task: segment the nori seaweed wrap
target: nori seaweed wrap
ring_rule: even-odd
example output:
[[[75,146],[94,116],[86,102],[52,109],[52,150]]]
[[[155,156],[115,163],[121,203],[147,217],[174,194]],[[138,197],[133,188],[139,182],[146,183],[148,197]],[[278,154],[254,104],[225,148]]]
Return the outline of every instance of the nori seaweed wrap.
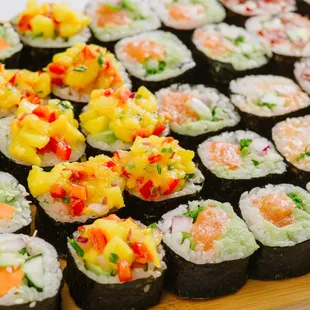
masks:
[[[310,14],[310,1],[308,0],[296,0],[297,2],[297,4],[298,12],[302,14],[303,15],[307,15],[309,18]]]
[[[166,276],[167,282],[172,290],[181,298],[190,299],[208,299],[235,293],[246,283],[249,258],[258,247],[253,237],[242,220],[234,212],[232,206],[228,203],[221,203],[214,200],[188,202],[188,205],[181,205],[176,209],[165,214],[158,225],[164,235],[163,241],[166,247],[168,269]]]

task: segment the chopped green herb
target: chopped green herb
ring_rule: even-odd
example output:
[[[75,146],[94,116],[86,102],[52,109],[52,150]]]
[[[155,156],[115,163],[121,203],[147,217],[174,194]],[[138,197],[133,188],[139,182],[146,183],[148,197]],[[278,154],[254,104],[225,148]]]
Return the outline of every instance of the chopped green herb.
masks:
[[[241,156],[245,156],[249,154],[250,153],[250,149],[247,147],[245,147],[241,149]]]
[[[299,155],[298,159],[303,159],[307,156],[309,156],[310,158],[310,151],[307,150],[310,148],[310,145],[306,145],[308,146],[306,147],[304,152]]]
[[[109,261],[112,263],[116,264],[119,259],[119,256],[115,253],[110,253],[109,257]]]
[[[58,35],[57,29],[55,29],[54,32],[54,37],[56,38]]]
[[[146,263],[144,267],[144,271],[147,272],[148,270],[148,263]]]
[[[142,97],[142,95],[141,94],[137,94],[135,97],[135,99],[141,99]]]
[[[155,186],[152,190],[152,195],[156,195],[158,191],[158,190]]]
[[[197,210],[195,211],[189,211],[183,214],[184,216],[193,218],[193,222],[195,222],[198,216],[205,208],[204,206],[199,206]]]
[[[60,101],[59,104],[61,107],[61,108],[66,109],[70,109],[71,108],[66,101]]]
[[[44,32],[40,32],[38,33],[33,37],[38,38],[39,38],[44,36]]]
[[[248,139],[241,139],[239,143],[240,144],[240,148],[241,150],[246,147],[249,147],[253,141],[254,140]]]
[[[138,114],[135,116],[139,121],[142,120],[142,116],[139,114]]]
[[[63,199],[62,197],[62,202],[66,203],[66,204],[70,203],[70,200],[69,196],[66,195]]]
[[[88,69],[87,66],[83,66],[85,65],[78,67],[74,69],[73,70],[73,71],[80,72],[84,72]]]
[[[174,169],[174,165],[168,165],[168,171],[172,171]]]
[[[162,172],[162,171],[161,167],[157,164],[157,171],[160,176]]]
[[[26,247],[22,249],[18,252],[23,255],[27,254],[27,248]]]
[[[186,239],[189,239],[190,243],[190,249],[193,250],[195,249],[195,243],[191,234],[186,232],[182,232],[182,239],[181,244],[183,244]]]
[[[256,103],[258,104],[256,105],[263,107],[265,106],[266,107],[270,109],[271,110],[277,106],[277,104],[265,102],[260,101]]]
[[[158,227],[156,223],[153,223],[148,226],[148,227],[152,229],[157,229]]]
[[[244,36],[238,36],[234,41],[235,45],[237,45],[237,46],[244,42],[245,39]]]
[[[73,247],[73,248],[80,257],[83,257],[84,256],[84,252],[74,239],[72,239],[68,237],[67,238],[68,243]]]
[[[165,67],[166,67],[166,63],[163,61],[159,62],[158,65],[157,69],[155,68],[146,68],[146,71],[148,75],[156,74],[161,72],[164,71]]]
[[[100,52],[98,57],[97,61],[100,67],[100,69],[103,65],[104,64],[102,52]]]
[[[172,153],[173,151],[174,150],[170,147],[171,148],[162,148],[161,151],[163,153]]]
[[[253,163],[256,167],[260,165],[260,162],[256,160],[252,160]]]
[[[303,201],[297,194],[292,192],[292,193],[287,194],[287,196],[293,200],[295,204],[298,209],[303,209]]]
[[[131,169],[135,168],[135,165],[133,164],[128,164],[126,167],[126,168]]]
[[[37,93],[38,95],[43,93],[43,91],[38,91]]]
[[[184,178],[187,182],[188,181],[195,176],[193,175],[195,174],[186,174]]]
[[[116,270],[113,269],[110,274],[111,276],[115,276],[117,274]]]

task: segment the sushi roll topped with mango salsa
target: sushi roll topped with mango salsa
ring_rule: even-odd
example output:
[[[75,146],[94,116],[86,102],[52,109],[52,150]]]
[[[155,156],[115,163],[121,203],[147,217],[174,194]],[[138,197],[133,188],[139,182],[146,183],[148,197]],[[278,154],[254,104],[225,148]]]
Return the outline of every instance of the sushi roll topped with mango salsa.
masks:
[[[301,87],[310,95],[310,56],[309,58],[305,58],[300,61],[301,62],[296,62],[295,65],[294,74],[296,79]]]
[[[91,102],[84,108],[84,112],[80,115],[81,125],[87,136],[87,141],[92,147],[108,152],[113,152],[119,149],[129,149],[137,136],[146,137],[153,135],[166,135],[169,131],[167,124],[167,114],[159,113],[156,97],[142,85],[136,93],[132,93],[128,88],[120,88],[115,91],[111,89],[105,90],[94,90],[91,95]]]

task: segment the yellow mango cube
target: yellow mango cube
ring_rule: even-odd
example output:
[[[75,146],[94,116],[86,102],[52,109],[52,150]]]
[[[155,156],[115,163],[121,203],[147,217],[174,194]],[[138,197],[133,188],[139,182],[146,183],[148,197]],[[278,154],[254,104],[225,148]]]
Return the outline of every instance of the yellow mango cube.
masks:
[[[103,116],[101,116],[97,118],[92,120],[87,121],[84,125],[85,130],[92,134],[98,133],[104,131],[108,126],[108,120]]]
[[[34,35],[38,36],[42,34],[42,37],[49,38],[53,38],[55,34],[55,27],[52,19],[42,15],[36,15],[30,22],[30,24],[32,28]]]
[[[117,222],[109,220],[102,218],[104,219],[99,219],[94,222],[94,225],[101,228],[105,235],[105,236],[109,242],[111,240],[116,237],[117,237],[123,240],[126,240],[128,235],[129,229],[126,228],[119,225]]]

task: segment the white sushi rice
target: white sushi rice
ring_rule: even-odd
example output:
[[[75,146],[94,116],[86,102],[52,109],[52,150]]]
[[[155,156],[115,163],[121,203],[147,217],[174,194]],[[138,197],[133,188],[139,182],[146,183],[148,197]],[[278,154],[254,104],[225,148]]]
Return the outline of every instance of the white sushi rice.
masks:
[[[27,193],[25,188],[11,175],[7,173],[0,172],[0,203],[4,203],[12,206],[15,210],[14,217],[10,220],[0,219],[0,233],[11,233],[15,232],[24,227],[29,225],[32,220],[31,215],[30,202],[26,198],[29,194]]]
[[[23,46],[20,42],[20,40],[19,36],[15,31],[13,27],[8,23],[4,23],[3,25],[0,25],[0,37],[3,37],[6,42],[11,46],[8,48],[3,49],[0,53],[0,59],[4,60],[9,58],[13,56],[15,54],[22,50]]]
[[[105,4],[117,6],[121,2],[118,0],[95,0],[90,2],[86,10],[87,15],[91,17],[92,19],[90,26],[94,34],[97,39],[103,42],[115,41],[130,36],[147,31],[157,30],[161,25],[159,17],[151,10],[150,5],[148,0],[126,0],[126,4],[128,3],[132,9],[128,12],[129,18],[133,18],[129,24],[120,25],[108,24],[103,27],[99,26],[98,23],[97,13],[96,12],[100,6]]]
[[[116,44],[115,48],[116,56],[123,64],[130,74],[142,80],[150,82],[156,82],[178,76],[193,68],[196,64],[193,60],[191,52],[174,34],[162,31],[153,31],[151,32],[147,32],[131,37],[123,39]],[[162,72],[148,75],[145,67],[135,59],[129,56],[126,52],[125,48],[128,43],[142,41],[144,40],[150,40],[162,45],[166,53],[165,59],[166,67]]]
[[[272,55],[270,49],[263,45],[257,37],[251,34],[243,28],[223,23],[217,24],[209,25],[196,29],[193,36],[193,42],[198,50],[205,54],[209,58],[225,63],[230,63],[236,71],[240,71],[258,68],[268,63]],[[205,45],[205,37],[198,34],[200,33],[204,33],[209,36],[217,37],[218,36],[222,38],[226,41],[226,45],[230,48],[231,52],[224,53],[221,55],[214,54],[211,49],[208,49]],[[240,38],[244,41],[237,44],[233,43]]]
[[[41,301],[53,297],[58,293],[62,280],[62,274],[58,260],[56,249],[42,239],[35,237],[30,237],[25,235],[3,234],[0,237],[0,252],[17,252],[26,247],[28,252],[32,257],[41,253],[43,257],[44,275],[44,289],[42,293],[33,287],[29,287],[24,284],[17,288],[13,288],[4,296],[0,298],[0,306],[11,306],[13,307],[17,305]]]
[[[173,92],[186,94],[190,94],[194,98],[202,102],[209,111],[209,116],[199,120],[182,124],[171,121],[170,126],[171,130],[181,135],[192,136],[196,136],[212,132],[218,131],[224,128],[236,126],[240,121],[240,117],[227,97],[217,91],[216,89],[207,87],[201,84],[193,86],[186,84],[174,84],[169,87],[162,89],[155,94],[157,98],[160,106],[165,99],[169,96],[169,93]],[[219,121],[211,121],[215,115],[219,119]],[[189,102],[189,106],[193,107],[190,100]],[[214,116],[211,111],[216,111]],[[168,111],[171,115],[171,111]]]
[[[216,23],[222,22],[225,18],[226,14],[224,8],[215,0],[202,0],[198,1],[190,0],[183,0],[175,5],[191,5],[198,7],[202,13],[198,13],[195,11],[191,13],[189,6],[188,9],[187,18],[178,20],[174,19],[170,14],[169,10],[171,6],[175,4],[176,1],[172,0],[150,0],[151,5],[166,26],[176,29],[183,30],[192,30],[196,28],[207,24]]]
[[[281,76],[265,75],[248,76],[231,81],[230,86],[231,96],[231,100],[234,105],[243,112],[263,117],[270,117],[288,114],[310,106],[310,99],[308,95],[302,91],[296,83],[289,79]],[[258,104],[267,104],[273,105],[272,108]]]
[[[310,191],[310,181],[306,186],[306,188],[308,191],[309,193]]]
[[[276,150],[273,144],[265,138],[260,136],[254,132],[238,130],[234,132],[225,132],[220,135],[212,137],[208,139],[198,146],[198,154],[204,166],[219,178],[228,179],[248,179],[259,178],[267,176],[270,174],[282,174],[286,172],[286,165],[283,159]],[[241,165],[233,170],[221,165],[213,160],[210,148],[211,142],[221,142],[239,145],[242,139],[250,139],[252,142],[249,147],[250,154],[241,157]],[[255,165],[253,161],[259,162],[259,165]]]
[[[275,247],[280,247],[293,246],[297,244],[310,239],[310,194],[302,188],[290,184],[270,185],[270,184],[262,188],[255,188],[248,192],[243,193],[240,199],[239,207],[240,207],[243,217],[248,227],[256,239],[266,246]],[[281,227],[277,226],[265,219],[263,215],[253,201],[260,199],[267,195],[272,194],[283,193],[283,192],[287,194],[294,193],[298,195],[303,201],[304,205],[304,209],[295,208],[293,213],[294,217],[294,223]]]
[[[309,58],[305,58],[300,61],[295,63],[295,67],[294,72],[295,77],[301,87],[310,95],[310,56]]]
[[[205,201],[190,201],[188,205],[181,205],[177,208],[163,215],[162,219],[158,224],[159,229],[163,232],[164,236],[163,242],[174,252],[190,262],[197,264],[213,264],[222,262],[247,258],[258,248],[253,236],[249,231],[246,225],[234,212],[232,206],[228,203],[222,203],[212,200],[207,200]],[[182,232],[177,229],[173,229],[174,224],[174,220],[176,217],[180,218],[188,211],[196,211],[201,206],[213,206],[222,210],[228,214],[230,218],[223,229],[222,237],[214,241],[212,249],[207,251],[199,250],[190,250],[190,240],[186,238],[182,244]],[[191,226],[184,232],[190,232]]]

